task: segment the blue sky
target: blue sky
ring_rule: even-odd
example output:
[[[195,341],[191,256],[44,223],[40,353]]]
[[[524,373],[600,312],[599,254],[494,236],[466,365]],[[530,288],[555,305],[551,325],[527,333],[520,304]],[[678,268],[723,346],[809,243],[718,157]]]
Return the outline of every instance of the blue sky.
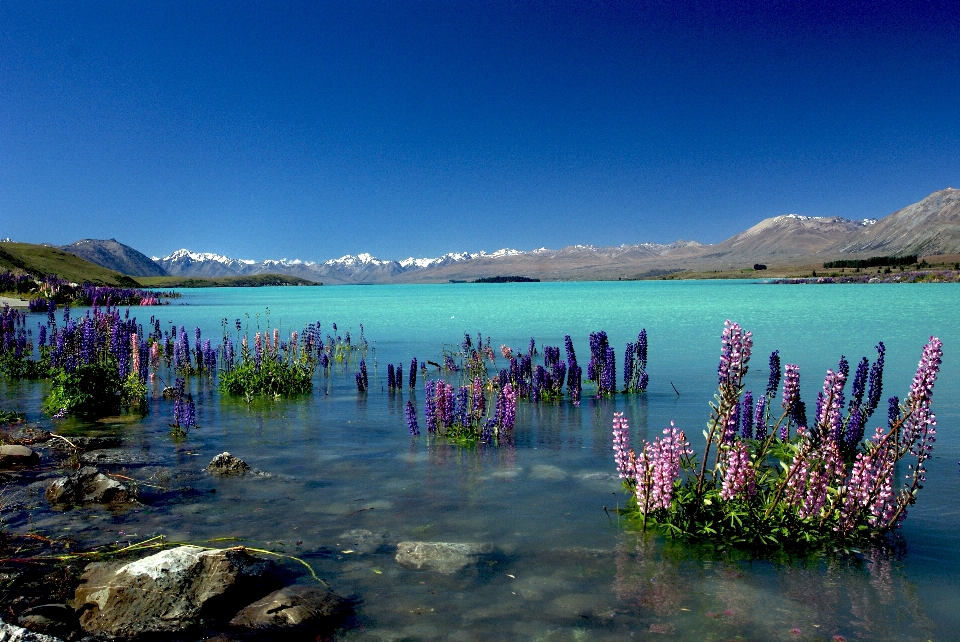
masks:
[[[116,238],[148,254],[164,254],[181,247],[242,257],[320,260],[360,251],[395,259],[463,251],[673,241],[681,237],[715,243],[767,217],[785,213],[854,218],[881,217],[947,186],[960,187],[960,25],[955,4],[928,2],[517,2],[43,2],[0,2],[0,235],[28,242],[68,243],[81,238]]]

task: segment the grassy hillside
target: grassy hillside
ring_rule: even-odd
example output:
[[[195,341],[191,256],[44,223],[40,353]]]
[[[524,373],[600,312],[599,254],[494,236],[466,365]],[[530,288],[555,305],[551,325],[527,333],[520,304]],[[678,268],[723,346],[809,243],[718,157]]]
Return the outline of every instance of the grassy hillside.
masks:
[[[252,287],[275,286],[314,286],[323,284],[296,277],[274,274],[260,274],[256,275],[228,277],[215,277],[209,278],[177,276],[149,277],[139,277],[138,281],[146,287],[155,288],[191,288],[214,287]]]
[[[85,282],[101,285],[128,287],[142,287],[138,281],[130,277],[94,264],[79,257],[52,247],[24,243],[2,242],[0,246],[0,271],[26,272],[38,276],[54,274],[68,281],[80,283]]]

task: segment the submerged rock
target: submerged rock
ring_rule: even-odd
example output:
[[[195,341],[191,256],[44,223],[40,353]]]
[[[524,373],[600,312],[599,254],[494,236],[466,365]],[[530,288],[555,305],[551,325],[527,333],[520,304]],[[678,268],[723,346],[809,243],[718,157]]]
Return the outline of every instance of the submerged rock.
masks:
[[[79,627],[75,610],[65,604],[46,604],[29,608],[23,611],[18,619],[18,624],[35,633],[63,637],[67,637]]]
[[[0,468],[5,469],[36,465],[39,461],[39,455],[29,448],[22,445],[0,445]]]
[[[488,544],[465,543],[427,542],[401,541],[397,546],[396,561],[402,566],[416,570],[426,570],[439,572],[445,574],[452,574],[478,561],[478,556],[492,553],[492,546]]]
[[[0,620],[0,641],[5,642],[62,642],[59,638],[48,635],[33,632],[15,625],[9,624]]]
[[[72,475],[56,479],[46,490],[46,498],[52,504],[87,503],[105,503],[130,501],[132,497],[127,487],[103,474],[94,467],[87,466]]]
[[[160,462],[144,453],[121,448],[111,448],[99,448],[88,451],[81,455],[80,459],[82,463],[89,465],[100,466],[143,466],[156,465]]]
[[[274,563],[253,556],[242,549],[208,550],[185,546],[164,551],[131,563],[93,563],[86,567],[75,596],[75,604],[80,614],[80,624],[87,633],[117,637],[129,637],[182,630],[197,625],[203,620],[227,619],[252,597],[274,588]]]
[[[320,628],[330,626],[342,616],[351,611],[348,602],[332,591],[318,587],[302,586],[289,586],[274,592],[242,609],[231,621],[230,625],[254,630],[302,627]]]
[[[363,529],[354,529],[343,533],[339,536],[340,544],[345,548],[357,553],[368,554],[374,553],[387,542],[387,537],[385,533],[379,532],[375,533],[369,530]]]
[[[232,455],[228,452],[223,452],[213,458],[206,468],[211,474],[224,476],[241,475],[251,471],[250,466],[245,462],[239,458]]]

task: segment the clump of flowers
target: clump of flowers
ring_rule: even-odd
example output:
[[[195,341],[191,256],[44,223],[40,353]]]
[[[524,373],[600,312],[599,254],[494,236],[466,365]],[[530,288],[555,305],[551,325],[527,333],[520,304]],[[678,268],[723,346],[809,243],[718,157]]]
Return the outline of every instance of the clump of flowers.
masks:
[[[752,334],[729,320],[722,332],[717,394],[711,408],[703,453],[697,458],[682,433],[672,426],[636,452],[629,447],[629,428],[623,414],[614,415],[613,440],[617,470],[632,498],[625,512],[635,516],[644,528],[651,524],[668,534],[697,539],[714,539],[733,544],[767,547],[807,547],[859,542],[884,536],[901,525],[923,485],[936,434],[936,419],[931,410],[932,393],[942,360],[942,342],[933,336],[926,345],[908,395],[903,402],[891,397],[886,427],[877,427],[869,439],[863,440],[864,428],[881,399],[885,346],[880,342],[873,365],[864,357],[854,370],[849,400],[846,395],[851,365],[843,356],[835,369],[828,369],[818,396],[813,422],[808,425],[806,409],[799,392],[800,368],[788,363],[782,373],[779,351],[770,355],[770,375],[765,393],[757,399],[743,387],[753,347]],[[770,413],[782,378],[781,415],[774,420]],[[897,465],[904,460],[910,461],[905,481],[897,482]]]

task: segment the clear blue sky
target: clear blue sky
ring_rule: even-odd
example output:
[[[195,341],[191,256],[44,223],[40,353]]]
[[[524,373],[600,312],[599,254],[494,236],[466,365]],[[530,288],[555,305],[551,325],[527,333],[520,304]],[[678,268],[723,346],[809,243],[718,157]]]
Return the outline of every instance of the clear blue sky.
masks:
[[[366,251],[388,259],[463,251],[673,241],[681,237],[715,243],[769,216],[787,213],[879,218],[947,186],[960,187],[960,20],[956,3],[799,1],[527,2],[405,1],[383,2],[47,2],[4,0],[0,4],[0,235],[28,242],[68,243],[81,238],[116,238],[148,254],[164,254],[181,247],[242,257],[318,260]]]

